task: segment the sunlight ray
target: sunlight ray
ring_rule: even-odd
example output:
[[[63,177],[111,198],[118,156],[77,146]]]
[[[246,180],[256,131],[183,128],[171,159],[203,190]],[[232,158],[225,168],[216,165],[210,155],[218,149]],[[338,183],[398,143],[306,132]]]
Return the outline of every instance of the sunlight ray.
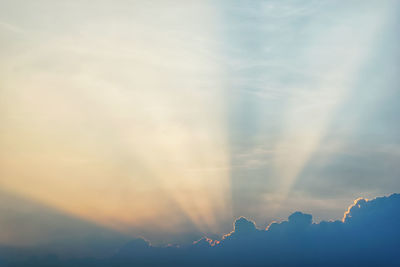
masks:
[[[322,139],[327,133],[333,115],[344,102],[357,81],[358,74],[369,54],[373,48],[376,37],[387,18],[390,8],[389,2],[384,5],[380,5],[378,9],[369,10],[370,12],[357,17],[351,16],[351,22],[345,20],[340,24],[333,25],[326,31],[317,35],[316,39],[311,41],[315,46],[311,45],[306,56],[309,60],[303,71],[312,73],[318,70],[319,75],[303,88],[297,88],[292,94],[285,109],[283,118],[284,124],[280,139],[275,146],[276,154],[274,160],[275,175],[280,179],[280,189],[276,198],[279,203],[283,203],[288,197],[293,186],[312,155],[318,148]],[[362,28],[366,29],[355,33],[354,29]],[[346,23],[351,23],[353,27],[346,27]],[[275,211],[280,208],[280,204],[275,206]],[[314,49],[317,45],[319,49]]]

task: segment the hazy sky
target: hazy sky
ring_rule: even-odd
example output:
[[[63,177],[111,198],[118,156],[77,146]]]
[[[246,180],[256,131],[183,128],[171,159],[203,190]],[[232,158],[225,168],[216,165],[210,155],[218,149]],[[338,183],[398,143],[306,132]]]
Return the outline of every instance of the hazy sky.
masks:
[[[0,0],[0,225],[5,231],[0,236],[0,244],[25,245],[51,241],[78,229],[73,225],[84,224],[80,231],[87,231],[88,224],[123,235],[143,236],[156,243],[187,241],[204,234],[221,234],[230,230],[233,218],[240,216],[252,218],[261,226],[286,217],[293,211],[300,210],[312,213],[315,221],[341,218],[344,207],[357,197],[371,197],[400,191],[400,89],[400,15],[400,2],[396,0],[307,1],[108,1]],[[25,223],[39,216],[52,227]],[[55,230],[69,228],[63,232],[54,235]]]

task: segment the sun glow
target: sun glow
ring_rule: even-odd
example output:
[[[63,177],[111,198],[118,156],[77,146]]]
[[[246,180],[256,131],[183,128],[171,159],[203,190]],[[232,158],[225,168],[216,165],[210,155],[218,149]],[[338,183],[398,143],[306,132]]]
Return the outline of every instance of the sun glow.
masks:
[[[68,30],[61,34],[44,32],[41,40],[32,32],[22,35],[24,41],[32,43],[32,49],[17,56],[11,54],[3,65],[3,83],[1,95],[4,102],[1,163],[1,183],[3,188],[45,203],[65,212],[123,231],[151,225],[171,231],[188,219],[202,232],[217,232],[220,218],[230,218],[228,161],[222,87],[218,79],[220,67],[212,54],[218,53],[211,26],[215,18],[213,8],[204,2],[179,8],[167,7],[168,15],[157,17],[141,16],[142,13],[156,12],[151,5],[138,5],[133,22],[124,16],[118,21],[97,20],[84,22],[79,27],[64,25]],[[204,17],[208,17],[208,23],[204,24]],[[189,21],[182,26],[181,20]]]

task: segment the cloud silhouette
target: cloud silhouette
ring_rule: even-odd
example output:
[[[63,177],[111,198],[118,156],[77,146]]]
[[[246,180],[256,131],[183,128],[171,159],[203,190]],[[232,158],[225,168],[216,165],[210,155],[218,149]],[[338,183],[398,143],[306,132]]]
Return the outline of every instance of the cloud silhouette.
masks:
[[[253,221],[242,217],[238,218],[234,223],[234,228],[232,232],[223,236],[222,240],[213,240],[205,237],[190,245],[180,246],[154,247],[144,239],[134,239],[123,246],[111,257],[93,259],[72,259],[63,261],[57,258],[48,257],[25,263],[30,266],[151,266],[311,266],[400,266],[400,201],[400,194],[393,194],[387,197],[380,197],[370,200],[360,198],[355,201],[344,214],[343,220],[313,223],[311,215],[300,212],[295,212],[289,216],[287,221],[271,223],[266,229],[258,229]]]
[[[252,221],[244,217],[239,217],[241,218],[236,219],[234,223],[234,228],[232,232],[223,236],[223,239],[231,239],[244,237],[246,238],[255,234],[259,231],[256,227],[256,224]]]

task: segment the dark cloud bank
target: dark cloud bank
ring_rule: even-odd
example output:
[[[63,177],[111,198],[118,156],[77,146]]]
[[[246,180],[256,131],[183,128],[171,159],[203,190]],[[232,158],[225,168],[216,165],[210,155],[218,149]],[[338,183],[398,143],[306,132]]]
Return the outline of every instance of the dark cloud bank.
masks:
[[[252,221],[242,217],[235,221],[233,231],[219,240],[204,238],[188,246],[176,246],[158,247],[152,246],[143,239],[132,240],[109,256],[100,255],[95,258],[66,259],[55,256],[40,256],[18,257],[18,251],[8,250],[3,249],[0,266],[400,266],[400,194],[394,194],[388,197],[379,197],[372,200],[358,199],[346,212],[342,221],[335,221],[312,223],[312,215],[296,212],[290,215],[287,220],[280,223],[272,223],[265,229],[258,229]],[[13,254],[15,258],[7,256]]]

